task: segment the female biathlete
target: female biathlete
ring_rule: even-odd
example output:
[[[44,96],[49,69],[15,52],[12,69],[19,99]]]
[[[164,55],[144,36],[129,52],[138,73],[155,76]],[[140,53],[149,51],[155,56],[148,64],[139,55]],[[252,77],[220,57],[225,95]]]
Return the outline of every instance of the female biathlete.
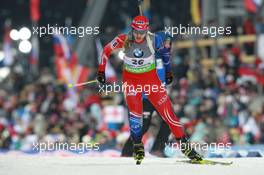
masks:
[[[142,143],[142,94],[144,93],[163,119],[169,126],[171,131],[180,143],[180,148],[183,153],[194,162],[202,161],[202,157],[193,149],[184,132],[183,127],[179,121],[178,117],[174,113],[171,101],[166,91],[157,74],[155,62],[155,52],[157,52],[161,55],[166,72],[166,81],[172,81],[173,76],[171,70],[170,59],[171,55],[170,50],[170,44],[163,44],[162,40],[159,36],[149,32],[149,20],[143,16],[136,16],[131,23],[132,30],[127,34],[121,34],[116,37],[109,43],[105,46],[101,58],[101,62],[98,71],[97,80],[101,83],[105,83],[105,69],[107,61],[113,51],[117,49],[124,49],[125,56],[124,57],[123,80],[123,84],[125,84],[124,93],[129,112],[129,122],[131,135],[133,142],[133,147],[134,157],[138,164],[140,164],[144,157],[144,146]],[[146,87],[150,87],[147,92],[145,91]]]

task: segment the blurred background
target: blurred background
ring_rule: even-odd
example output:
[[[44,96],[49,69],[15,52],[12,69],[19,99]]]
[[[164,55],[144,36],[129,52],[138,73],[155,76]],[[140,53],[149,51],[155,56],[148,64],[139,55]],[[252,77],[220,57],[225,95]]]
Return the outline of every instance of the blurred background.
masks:
[[[63,0],[59,1],[45,0],[2,0],[0,9],[0,153],[14,152],[35,154],[31,145],[35,142],[100,143],[100,150],[93,154],[106,154],[112,156],[118,156],[129,134],[126,106],[122,94],[114,93],[107,95],[103,93],[98,93],[98,85],[89,85],[84,87],[68,89],[66,83],[79,83],[94,79],[96,74],[98,62],[103,45],[109,42],[118,34],[129,32],[131,19],[138,14],[137,0]],[[223,152],[215,154],[206,153],[210,156],[259,156],[263,155],[264,133],[264,11],[262,0],[165,0],[160,1],[144,0],[143,5],[144,15],[149,16],[152,32],[163,30],[165,26],[214,26],[231,27],[232,34],[213,37],[205,35],[175,35],[173,39],[173,48],[172,61],[175,80],[169,91],[175,111],[186,128],[188,134],[193,142],[206,143],[232,143],[232,149],[229,153]],[[41,37],[34,32],[33,28],[49,26],[75,27],[99,27],[100,34],[89,34],[81,37],[76,34],[46,34]],[[120,51],[111,56],[108,66],[107,78],[109,83],[121,82],[122,62],[122,55]],[[159,128],[160,118],[156,116],[148,133],[143,138],[147,150],[151,148]],[[165,151],[166,157],[175,156],[175,151]],[[76,152],[60,154],[75,154]]]

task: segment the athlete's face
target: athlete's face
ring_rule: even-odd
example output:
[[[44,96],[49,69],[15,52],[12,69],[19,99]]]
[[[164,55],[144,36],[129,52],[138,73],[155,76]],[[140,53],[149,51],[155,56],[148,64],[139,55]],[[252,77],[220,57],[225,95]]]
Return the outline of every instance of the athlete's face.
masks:
[[[145,39],[146,35],[146,32],[142,33],[142,32],[133,31],[133,35],[136,42],[141,42]]]

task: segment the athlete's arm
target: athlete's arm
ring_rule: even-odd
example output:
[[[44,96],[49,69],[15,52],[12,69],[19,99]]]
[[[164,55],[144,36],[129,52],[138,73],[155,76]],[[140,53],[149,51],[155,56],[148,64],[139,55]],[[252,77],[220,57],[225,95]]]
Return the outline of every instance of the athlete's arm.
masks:
[[[171,61],[170,63],[171,55],[171,37],[169,35],[160,32],[156,35],[155,36],[155,46],[157,51],[161,57],[162,59],[165,70],[165,77],[166,83],[167,85],[172,83],[173,79],[173,76],[171,68]]]
[[[112,52],[115,50],[123,47],[126,39],[126,35],[125,34],[121,34],[116,37],[109,43],[104,47],[103,52],[101,56],[101,62],[100,62],[97,74],[97,79],[100,83],[104,83],[106,82],[105,77],[105,70],[107,61],[109,58]]]
[[[156,48],[162,59],[165,69],[166,72],[170,72],[171,70],[171,64],[170,60],[171,58],[171,37],[169,35],[163,34],[163,37],[160,33],[159,35],[155,35],[155,44]]]
[[[99,70],[97,71],[101,71],[104,72],[105,70],[106,65],[107,61],[109,58],[112,52],[123,47],[126,39],[126,34],[121,34],[116,37],[109,43],[104,47],[103,52],[101,56],[101,61],[99,65]]]

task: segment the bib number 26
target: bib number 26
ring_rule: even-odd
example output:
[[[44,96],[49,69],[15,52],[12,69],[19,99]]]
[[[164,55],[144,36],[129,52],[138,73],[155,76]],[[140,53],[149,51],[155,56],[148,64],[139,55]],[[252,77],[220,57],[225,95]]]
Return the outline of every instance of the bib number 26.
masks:
[[[138,59],[133,59],[132,62],[133,65],[143,65],[144,64],[144,60],[143,59],[137,60]]]

